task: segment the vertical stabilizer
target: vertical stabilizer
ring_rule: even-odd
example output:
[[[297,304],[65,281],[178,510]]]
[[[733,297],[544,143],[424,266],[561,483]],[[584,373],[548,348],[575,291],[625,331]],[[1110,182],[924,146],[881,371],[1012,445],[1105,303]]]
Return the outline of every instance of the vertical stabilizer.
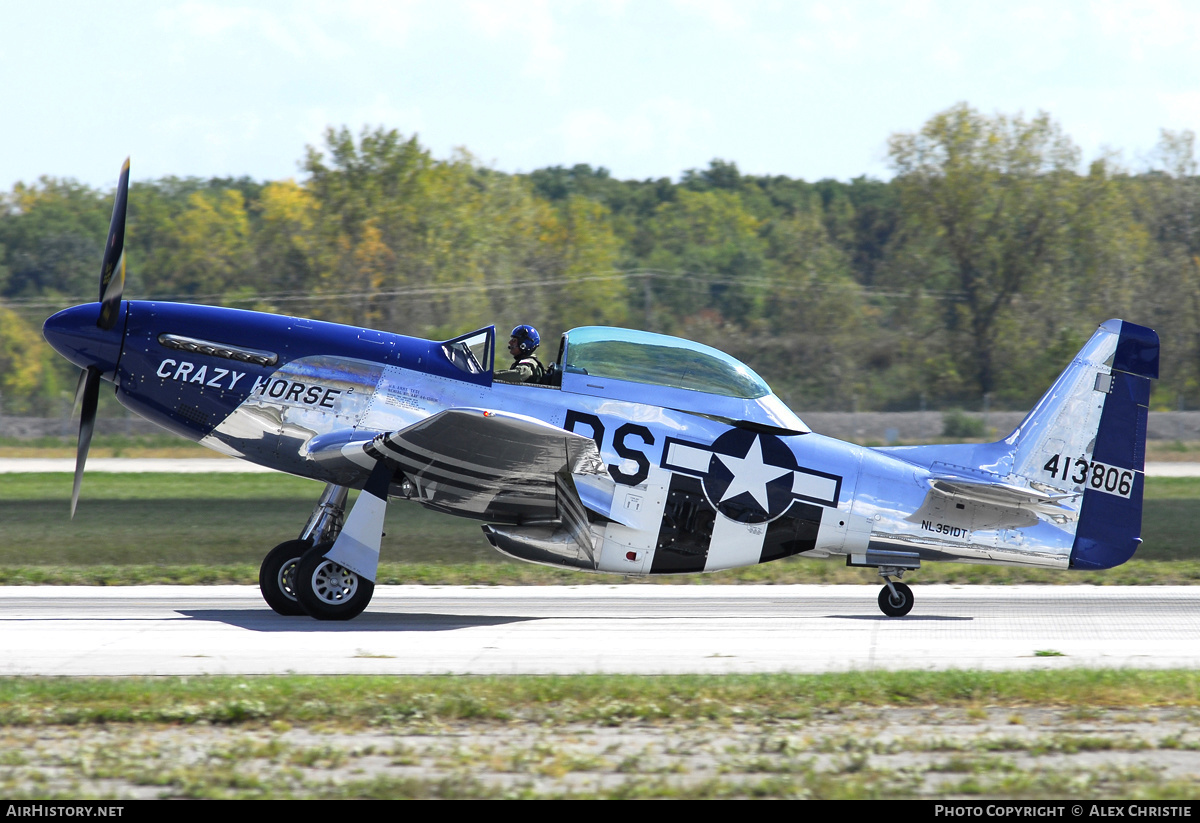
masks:
[[[1144,455],[1151,379],[1158,376],[1159,341],[1155,331],[1119,319],[1105,322],[1007,441],[1015,447],[1013,472],[1046,491],[1082,494],[1070,565],[1078,569],[1106,569],[1128,561],[1140,543],[1141,512],[1144,481]]]

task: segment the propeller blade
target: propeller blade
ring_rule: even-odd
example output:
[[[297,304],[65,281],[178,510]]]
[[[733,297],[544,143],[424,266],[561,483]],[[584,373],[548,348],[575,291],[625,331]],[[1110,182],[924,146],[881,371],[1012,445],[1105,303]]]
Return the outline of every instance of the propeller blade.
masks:
[[[89,367],[81,372],[76,394],[76,402],[80,409],[80,422],[75,473],[71,504],[71,518],[75,514],[86,460],[95,425],[101,373],[97,367]]]
[[[110,329],[115,325],[119,312],[125,277],[125,263],[124,246],[130,164],[128,157],[123,165],[118,183],[116,197],[105,248],[100,281],[100,295],[101,309],[97,325],[101,329]]]

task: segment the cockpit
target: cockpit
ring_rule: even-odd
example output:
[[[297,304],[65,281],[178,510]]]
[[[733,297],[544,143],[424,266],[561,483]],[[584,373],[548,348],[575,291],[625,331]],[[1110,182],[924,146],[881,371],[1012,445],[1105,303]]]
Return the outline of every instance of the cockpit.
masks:
[[[555,366],[562,391],[669,408],[735,423],[748,423],[796,433],[809,431],[802,421],[775,396],[765,381],[744,363],[714,348],[682,339],[647,332],[607,327],[580,327],[565,333]]]
[[[619,328],[591,326],[576,328],[563,335],[557,358],[539,386],[572,393],[665,407],[717,419],[752,423],[770,428],[807,433],[805,424],[773,394],[766,382],[744,363],[712,347],[665,335]],[[481,382],[494,374],[495,327],[488,327],[440,344],[444,355],[470,382]]]
[[[581,327],[568,332],[560,351],[558,364],[563,374],[577,374],[661,387],[668,387],[743,399],[756,399],[772,393],[769,386],[745,364],[718,350],[699,344],[663,335],[633,330],[602,327]]]

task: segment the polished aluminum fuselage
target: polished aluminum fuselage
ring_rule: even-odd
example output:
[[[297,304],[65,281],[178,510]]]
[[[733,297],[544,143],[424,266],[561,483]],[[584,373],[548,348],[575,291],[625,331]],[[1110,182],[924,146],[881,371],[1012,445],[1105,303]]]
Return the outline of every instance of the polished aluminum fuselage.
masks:
[[[1132,546],[1140,523],[1141,454],[1135,450],[1119,460],[1095,454],[1107,397],[1121,392],[1129,375],[1111,366],[1129,336],[1117,320],[1103,326],[1019,428],[1004,440],[992,444],[870,449],[814,434],[772,394],[750,399],[571,373],[561,374],[560,386],[494,383],[491,370],[464,371],[447,353],[446,345],[372,330],[229,309],[127,301],[114,332],[96,332],[93,307],[68,309],[46,322],[46,335],[60,352],[114,383],[119,401],[156,422],[230,456],[335,485],[362,488],[375,462],[364,448],[376,437],[401,432],[448,410],[483,410],[528,418],[595,441],[604,468],[599,477],[576,477],[564,487],[586,507],[589,539],[565,538],[560,524],[529,519],[496,503],[507,492],[469,459],[394,476],[390,492],[443,512],[486,521],[488,538],[500,550],[524,559],[623,574],[712,571],[792,556],[843,556],[866,566],[944,560],[1064,568],[1075,563],[1072,554],[1086,491],[1097,506],[1135,502]],[[440,458],[435,443],[427,448],[430,465]],[[1139,382],[1133,406],[1145,411]]]

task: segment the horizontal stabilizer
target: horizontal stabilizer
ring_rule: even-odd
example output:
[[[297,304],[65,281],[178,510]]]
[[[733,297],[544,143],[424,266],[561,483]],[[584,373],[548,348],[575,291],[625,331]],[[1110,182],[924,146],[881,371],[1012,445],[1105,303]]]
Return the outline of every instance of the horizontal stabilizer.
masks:
[[[1062,502],[1078,498],[1080,494],[1049,494],[1034,488],[1018,486],[1002,483],[994,483],[959,477],[942,476],[931,478],[930,486],[946,496],[996,506],[1018,508],[1027,508],[1051,506],[1057,507]]]

